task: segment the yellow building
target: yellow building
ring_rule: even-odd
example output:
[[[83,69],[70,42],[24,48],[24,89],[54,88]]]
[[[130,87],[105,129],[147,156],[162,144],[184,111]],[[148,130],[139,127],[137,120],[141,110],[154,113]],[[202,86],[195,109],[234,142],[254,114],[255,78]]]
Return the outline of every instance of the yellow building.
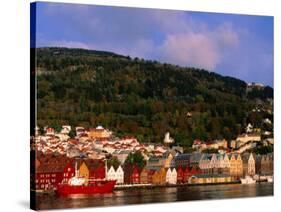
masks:
[[[237,168],[236,167],[237,171],[237,177],[239,177],[243,176],[243,161],[240,154],[239,153],[236,160],[236,164]]]
[[[80,166],[79,169],[79,176],[84,178],[89,179],[89,174],[90,176],[89,170],[85,162],[83,161]],[[86,186],[88,183],[88,181],[86,181]]]
[[[152,183],[155,184],[165,184],[166,182],[166,170],[163,168],[159,169],[161,170],[155,171],[155,172],[152,177]]]
[[[239,177],[243,176],[243,162],[240,154],[237,155],[237,156],[233,154],[230,159],[230,175],[232,176]]]

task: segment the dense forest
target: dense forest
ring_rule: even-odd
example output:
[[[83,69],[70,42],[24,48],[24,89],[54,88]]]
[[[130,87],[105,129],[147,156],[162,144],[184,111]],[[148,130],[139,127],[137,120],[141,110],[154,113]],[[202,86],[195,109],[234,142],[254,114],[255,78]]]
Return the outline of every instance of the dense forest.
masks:
[[[251,122],[257,127],[262,126],[261,118],[268,118],[272,121],[272,116],[266,109],[271,108],[268,99],[273,97],[273,89],[269,87],[247,91],[247,83],[241,80],[200,69],[184,67],[120,55],[108,52],[78,49],[56,48],[36,48],[37,70],[37,110],[38,126],[51,126],[57,129],[63,124],[74,126],[94,127],[100,125],[110,129],[118,136],[129,135],[135,136],[142,142],[162,142],[165,132],[169,131],[176,143],[189,148],[195,138],[207,140],[225,138],[229,140],[243,132],[247,123]],[[261,112],[252,112],[255,107],[262,107]]]

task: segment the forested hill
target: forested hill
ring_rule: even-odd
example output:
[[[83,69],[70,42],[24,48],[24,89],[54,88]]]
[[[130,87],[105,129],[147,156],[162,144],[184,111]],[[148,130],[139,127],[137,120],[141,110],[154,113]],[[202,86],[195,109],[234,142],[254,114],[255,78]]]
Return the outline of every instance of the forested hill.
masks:
[[[246,92],[247,85],[244,81],[230,77],[222,76],[213,72],[192,68],[185,68],[173,65],[124,56],[108,52],[78,49],[56,48],[38,48],[36,52],[37,61],[38,109],[38,126],[50,125],[57,128],[62,124],[69,124],[73,126],[81,125],[85,127],[93,127],[99,125],[110,128],[119,136],[127,134],[137,136],[142,142],[159,142],[163,140],[164,133],[168,130],[180,145],[190,146],[192,140],[196,138],[207,139],[225,138],[230,139],[242,132],[246,123],[255,119],[257,125],[260,124],[256,116],[254,118],[249,113],[256,104],[258,98],[263,107],[268,107],[266,99],[273,96],[273,88],[265,87],[261,89],[256,89]],[[265,113],[261,113],[262,118],[269,115]]]

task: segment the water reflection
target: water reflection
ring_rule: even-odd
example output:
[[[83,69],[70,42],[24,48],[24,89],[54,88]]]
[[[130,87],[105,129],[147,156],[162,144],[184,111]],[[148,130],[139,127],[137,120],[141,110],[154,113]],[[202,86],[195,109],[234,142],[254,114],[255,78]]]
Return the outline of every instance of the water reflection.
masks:
[[[122,191],[117,191],[107,194],[97,194],[89,196],[78,195],[71,198],[54,196],[42,195],[37,196],[38,209],[72,208],[90,207],[99,206],[112,206],[119,205],[153,203],[166,202],[183,201],[212,199],[235,198],[273,195],[273,183],[260,183],[262,184],[243,185],[239,184],[223,185],[197,186],[177,187],[161,188],[128,190]]]

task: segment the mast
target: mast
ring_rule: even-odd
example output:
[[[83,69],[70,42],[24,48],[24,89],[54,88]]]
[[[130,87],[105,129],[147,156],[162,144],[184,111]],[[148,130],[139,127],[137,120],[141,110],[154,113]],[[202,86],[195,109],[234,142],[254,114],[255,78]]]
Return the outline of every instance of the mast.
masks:
[[[77,167],[77,160],[75,163],[75,177],[79,177],[79,171]]]

